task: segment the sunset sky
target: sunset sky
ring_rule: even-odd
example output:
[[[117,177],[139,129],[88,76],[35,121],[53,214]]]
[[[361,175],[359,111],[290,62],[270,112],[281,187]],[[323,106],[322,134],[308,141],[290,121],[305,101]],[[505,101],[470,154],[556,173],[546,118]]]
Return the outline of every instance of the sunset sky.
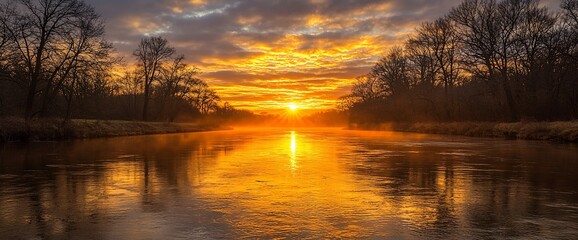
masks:
[[[302,0],[239,0],[235,1],[207,0],[86,0],[101,14],[107,25],[107,37],[130,64],[133,59],[131,54],[143,36],[162,36],[168,39],[178,52],[185,55],[188,61],[201,69],[203,78],[215,89],[222,98],[236,107],[261,112],[274,113],[285,109],[292,102],[302,109],[326,109],[333,108],[338,97],[346,95],[355,77],[365,74],[384,51],[408,36],[419,23],[437,18],[445,14],[453,7],[459,4],[460,0]],[[546,3],[552,6],[558,5],[559,1],[554,0]]]

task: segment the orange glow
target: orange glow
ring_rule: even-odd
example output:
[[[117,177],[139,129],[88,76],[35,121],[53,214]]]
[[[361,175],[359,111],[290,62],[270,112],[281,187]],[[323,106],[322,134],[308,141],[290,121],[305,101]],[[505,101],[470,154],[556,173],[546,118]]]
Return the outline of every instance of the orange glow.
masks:
[[[289,110],[294,111],[295,111],[299,108],[298,107],[296,104],[292,103],[288,104],[288,106]]]
[[[398,43],[397,38],[401,39],[411,33],[405,32],[396,34],[395,39],[386,39],[379,35],[349,36],[338,39],[310,38],[302,34],[288,33],[281,37],[270,42],[256,42],[248,37],[231,38],[235,45],[251,53],[245,57],[213,58],[203,58],[203,66],[199,66],[205,73],[202,77],[215,87],[222,99],[239,108],[260,112],[262,111],[278,114],[286,111],[286,107],[278,104],[289,99],[299,103],[299,109],[311,109],[317,111],[335,108],[338,98],[349,93],[350,87],[357,77],[368,72],[384,50]],[[338,27],[329,24],[336,24],[327,19],[323,19],[318,16],[311,16],[304,25],[320,29]],[[342,22],[341,26],[353,26],[356,22]],[[254,19],[241,19],[243,23]]]
[[[313,232],[322,230],[330,232],[334,238],[350,238],[362,236],[368,232],[368,226],[359,222],[370,221],[380,215],[382,211],[391,211],[391,205],[383,201],[377,190],[369,191],[357,191],[355,181],[339,161],[335,161],[337,156],[333,145],[314,141],[301,132],[291,131],[281,135],[284,137],[273,140],[257,140],[248,142],[241,148],[235,149],[235,154],[218,159],[216,167],[204,174],[203,180],[206,184],[196,190],[210,201],[217,199],[227,199],[228,203],[220,212],[235,213],[226,215],[226,221],[239,229],[257,229],[263,234],[270,234],[284,231],[283,226],[296,225]],[[319,216],[327,214],[328,209],[318,208],[310,208],[310,206],[328,206],[337,211],[345,209],[366,216],[338,227],[331,224],[331,218],[314,218],[310,216]],[[366,209],[363,204],[368,203],[380,204],[379,208]],[[224,181],[223,176],[234,176],[235,181]],[[255,164],[254,159],[246,156],[257,156],[261,164]],[[243,172],[235,172],[238,167],[244,168]],[[252,221],[241,221],[250,217]],[[262,154],[255,155],[255,149]],[[322,158],[315,158],[315,156],[326,156]],[[274,155],[280,157],[270,158]],[[385,238],[388,233],[383,233]],[[223,196],[235,196],[226,198]]]
[[[295,131],[292,131],[291,134],[290,148],[291,152],[291,156],[290,160],[291,164],[291,171],[293,172],[297,170],[298,169],[297,158],[297,154],[296,156],[297,150],[297,137]]]
[[[337,17],[331,14],[314,11],[297,19],[289,19],[292,25],[284,27],[285,21],[276,22],[271,19],[271,24],[281,24],[269,26],[267,16],[258,12],[253,12],[223,19],[230,22],[230,27],[214,30],[208,26],[204,31],[210,33],[211,38],[200,37],[196,40],[185,40],[175,41],[170,37],[187,24],[172,25],[139,16],[128,16],[123,18],[128,28],[145,35],[166,35],[178,51],[186,50],[185,55],[190,62],[201,69],[203,74],[199,76],[215,89],[223,101],[228,102],[237,108],[274,114],[284,114],[287,110],[287,106],[282,104],[288,101],[299,102],[298,108],[301,112],[334,109],[339,97],[349,94],[350,88],[356,77],[366,74],[381,55],[388,49],[403,42],[405,38],[413,33],[413,29],[418,23],[410,22],[393,25],[386,24],[388,19],[397,16],[392,3],[385,2],[360,6]],[[234,4],[216,4],[212,7],[211,1],[190,0],[186,3],[172,4],[170,14],[174,18],[192,22],[201,21],[208,17],[217,18],[240,5]],[[324,0],[311,0],[311,4],[321,7],[330,3]],[[367,25],[370,29],[359,29]]]
[[[279,113],[285,111],[285,107],[281,107],[276,103],[288,99],[299,102],[299,109],[307,109],[322,110],[335,108],[338,97],[348,94],[349,89],[356,78],[369,70],[377,58],[366,54],[370,52],[381,52],[384,44],[379,36],[366,36],[354,39],[326,40],[316,40],[312,43],[298,35],[288,35],[272,43],[253,43],[241,41],[236,43],[251,52],[262,53],[243,59],[210,59],[211,65],[216,66],[227,66],[219,69],[211,69],[203,76],[210,84],[214,85],[223,99],[240,108],[256,111],[264,111],[272,113]],[[342,65],[355,61],[359,68],[353,71]],[[244,82],[250,82],[250,85],[240,84],[232,81],[238,79],[237,74],[242,75]],[[220,76],[216,73],[230,71],[229,66],[235,66],[233,74]],[[306,49],[298,50],[304,45],[311,45],[312,49]]]
[[[61,165],[47,165],[55,175],[43,188],[44,178],[35,178],[23,183],[35,186],[23,188],[17,184],[8,184],[0,201],[0,223],[20,229],[46,227],[49,234],[78,236],[79,232],[68,232],[70,224],[67,219],[94,220],[95,226],[87,231],[106,231],[130,239],[154,238],[161,239],[182,229],[189,229],[192,220],[219,229],[234,230],[231,238],[273,238],[285,234],[306,233],[295,237],[350,239],[388,238],[395,239],[415,238],[415,229],[428,231],[450,218],[450,228],[463,225],[468,232],[479,219],[471,219],[482,206],[509,217],[527,216],[528,206],[534,186],[528,183],[513,181],[506,187],[512,191],[486,191],[495,186],[492,172],[508,168],[517,163],[506,163],[500,157],[490,162],[500,162],[492,168],[483,154],[489,152],[484,143],[455,140],[433,135],[369,131],[342,131],[338,129],[302,129],[291,131],[276,129],[243,129],[233,131],[145,136],[79,141],[69,145],[64,152],[58,152],[68,163],[74,159],[89,159],[89,164]],[[13,163],[20,163],[30,156],[35,162],[45,154],[27,155],[28,149],[7,148]],[[575,152],[573,148],[558,148],[548,153],[561,162]],[[492,153],[511,154],[511,144],[494,147]],[[529,152],[518,156],[535,156],[543,148],[529,148]],[[540,174],[543,164],[527,169],[530,174]],[[21,196],[32,191],[40,200]],[[551,181],[553,177],[543,178],[527,175],[541,181]],[[468,153],[443,157],[442,153]],[[38,215],[52,221],[38,222]],[[19,164],[7,173],[20,171]],[[551,221],[557,228],[562,221]],[[470,162],[458,159],[479,158]],[[502,180],[509,176],[497,176]],[[512,203],[505,207],[504,201]]]

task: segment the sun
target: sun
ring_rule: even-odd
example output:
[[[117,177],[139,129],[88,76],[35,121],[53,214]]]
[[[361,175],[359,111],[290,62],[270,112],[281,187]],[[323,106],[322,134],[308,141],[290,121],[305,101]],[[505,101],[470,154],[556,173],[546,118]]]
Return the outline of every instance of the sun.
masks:
[[[289,110],[294,111],[295,111],[299,108],[296,104],[292,103],[291,103],[287,105],[289,109]]]

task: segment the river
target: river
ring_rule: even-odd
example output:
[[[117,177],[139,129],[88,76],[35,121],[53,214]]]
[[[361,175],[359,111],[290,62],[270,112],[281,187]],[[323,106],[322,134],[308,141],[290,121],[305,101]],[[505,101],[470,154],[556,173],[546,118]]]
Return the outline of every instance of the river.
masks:
[[[578,150],[577,145],[387,132],[351,131],[336,129],[246,129],[229,131],[125,137],[62,142],[24,143],[8,143],[0,146],[0,239],[189,239],[288,238],[292,239],[351,238],[395,239],[548,238],[572,239],[578,236]]]

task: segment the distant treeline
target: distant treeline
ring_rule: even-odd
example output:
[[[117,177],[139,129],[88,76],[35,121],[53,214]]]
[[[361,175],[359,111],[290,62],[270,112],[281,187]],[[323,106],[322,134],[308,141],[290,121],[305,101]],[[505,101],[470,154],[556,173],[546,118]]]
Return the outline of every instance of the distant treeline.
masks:
[[[559,12],[551,12],[535,0],[465,0],[446,15],[434,21],[421,24],[403,45],[389,49],[367,75],[360,77],[349,95],[341,98],[340,108],[349,111],[351,124],[371,124],[390,121],[408,122],[425,121],[497,121],[572,120],[578,118],[578,0],[563,0]]]
[[[185,57],[176,53],[167,40],[161,37],[146,37],[136,46],[133,55],[137,67],[123,67],[123,60],[116,57],[112,44],[105,39],[104,23],[91,5],[78,0],[10,0],[0,2],[0,117],[13,116],[26,118],[27,122],[33,118],[56,117],[66,119],[76,118],[95,119],[112,119],[158,121],[184,121],[211,115],[219,119],[250,115],[245,111],[239,111],[227,104],[220,104],[220,99],[214,90],[210,89],[206,82],[198,78],[199,70],[195,67],[185,63]]]

